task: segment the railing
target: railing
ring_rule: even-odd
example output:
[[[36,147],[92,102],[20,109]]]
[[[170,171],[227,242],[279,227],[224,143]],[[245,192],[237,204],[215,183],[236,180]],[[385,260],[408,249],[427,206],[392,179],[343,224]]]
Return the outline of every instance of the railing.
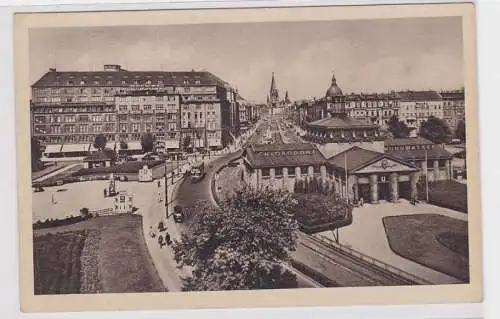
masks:
[[[108,208],[104,209],[96,210],[89,211],[89,213],[100,216],[104,216],[111,215],[115,212],[114,211],[112,208]]]
[[[312,236],[310,237],[314,238],[346,253],[353,257],[369,263],[373,265],[383,269],[421,285],[432,285],[431,282],[420,277],[405,271],[373,257],[367,255],[349,247],[336,242],[329,238],[323,235],[319,235],[319,237]]]

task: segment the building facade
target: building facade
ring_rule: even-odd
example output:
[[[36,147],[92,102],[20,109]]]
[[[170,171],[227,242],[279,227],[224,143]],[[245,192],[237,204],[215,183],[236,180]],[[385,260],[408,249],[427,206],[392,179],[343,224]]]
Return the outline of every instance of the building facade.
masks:
[[[432,91],[405,91],[397,93],[399,98],[399,120],[403,121],[408,127],[418,130],[423,122],[427,120],[431,116],[438,118],[443,119],[444,115],[444,106],[442,97],[438,92]]]
[[[443,99],[443,113],[444,119],[453,133],[455,131],[460,121],[465,121],[465,102],[464,89],[460,90],[439,92]]]
[[[63,149],[63,145],[76,145],[76,149],[90,148],[96,134],[104,134],[109,142],[124,141],[133,145],[137,144],[143,134],[150,133],[163,142],[165,150],[181,148],[185,137],[190,135],[193,142],[202,133],[203,141],[189,146],[196,148],[221,148],[230,143],[234,136],[239,134],[239,115],[235,90],[227,83],[207,71],[173,72],[145,71],[126,71],[118,65],[104,65],[104,71],[76,72],[51,69],[31,86],[32,96],[30,105],[32,136],[40,140],[43,144],[52,145],[51,149]]]

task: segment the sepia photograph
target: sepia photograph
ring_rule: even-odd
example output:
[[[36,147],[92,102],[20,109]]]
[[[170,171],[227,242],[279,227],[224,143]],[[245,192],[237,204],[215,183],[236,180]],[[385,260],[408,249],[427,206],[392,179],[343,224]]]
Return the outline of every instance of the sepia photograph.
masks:
[[[25,311],[107,309],[100,297],[114,309],[230,307],[233,296],[236,306],[378,304],[481,301],[480,206],[474,42],[474,8],[472,4],[445,5],[203,10],[28,14],[16,14],[15,57],[22,304]]]

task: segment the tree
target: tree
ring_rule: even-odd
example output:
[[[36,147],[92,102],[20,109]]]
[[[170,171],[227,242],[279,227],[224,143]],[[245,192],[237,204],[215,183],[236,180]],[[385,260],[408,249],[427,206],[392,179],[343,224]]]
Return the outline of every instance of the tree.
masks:
[[[141,145],[143,152],[152,152],[154,148],[155,138],[151,133],[145,133],[141,138]]]
[[[117,159],[118,159],[117,156],[116,152],[108,148],[104,148],[102,151],[106,156],[110,158],[111,162],[112,163],[116,163]]]
[[[99,134],[96,136],[95,137],[93,145],[94,147],[95,148],[101,151],[105,149],[107,141],[107,139],[104,134]]]
[[[407,126],[404,122],[399,120],[396,115],[394,115],[388,120],[387,125],[388,129],[394,138],[406,138],[409,136],[412,129]]]
[[[231,290],[277,288],[294,286],[293,275],[282,271],[280,263],[289,259],[289,251],[293,251],[296,246],[298,225],[292,212],[295,203],[290,194],[284,192],[267,189],[259,190],[247,186],[221,204],[220,208],[201,203],[193,208],[196,213],[187,224],[187,229],[181,236],[181,241],[175,241],[173,246],[176,260],[181,266],[186,265],[193,267],[192,277],[184,278],[184,290],[204,291],[209,290]]]
[[[127,150],[128,148],[128,144],[127,142],[122,140],[119,145],[120,145],[120,149],[123,150]]]
[[[42,155],[41,145],[39,140],[33,137],[31,137],[31,164],[32,170],[34,170],[38,169],[40,163],[40,159]]]
[[[462,120],[460,120],[457,125],[457,127],[455,131],[455,137],[461,140],[461,141],[465,141],[466,139],[466,129],[465,122]]]
[[[451,136],[451,132],[447,124],[443,119],[437,118],[431,115],[426,122],[425,120],[421,125],[419,133],[420,136],[429,140],[435,143],[444,143],[448,142]]]

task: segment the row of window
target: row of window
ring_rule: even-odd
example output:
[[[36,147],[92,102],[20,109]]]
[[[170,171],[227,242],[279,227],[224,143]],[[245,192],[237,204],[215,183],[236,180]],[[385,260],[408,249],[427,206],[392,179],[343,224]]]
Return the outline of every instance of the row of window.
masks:
[[[86,113],[109,112],[115,112],[115,107],[112,105],[99,105],[97,106],[86,106],[64,107],[35,107],[32,109],[33,113],[38,114],[64,113]]]

